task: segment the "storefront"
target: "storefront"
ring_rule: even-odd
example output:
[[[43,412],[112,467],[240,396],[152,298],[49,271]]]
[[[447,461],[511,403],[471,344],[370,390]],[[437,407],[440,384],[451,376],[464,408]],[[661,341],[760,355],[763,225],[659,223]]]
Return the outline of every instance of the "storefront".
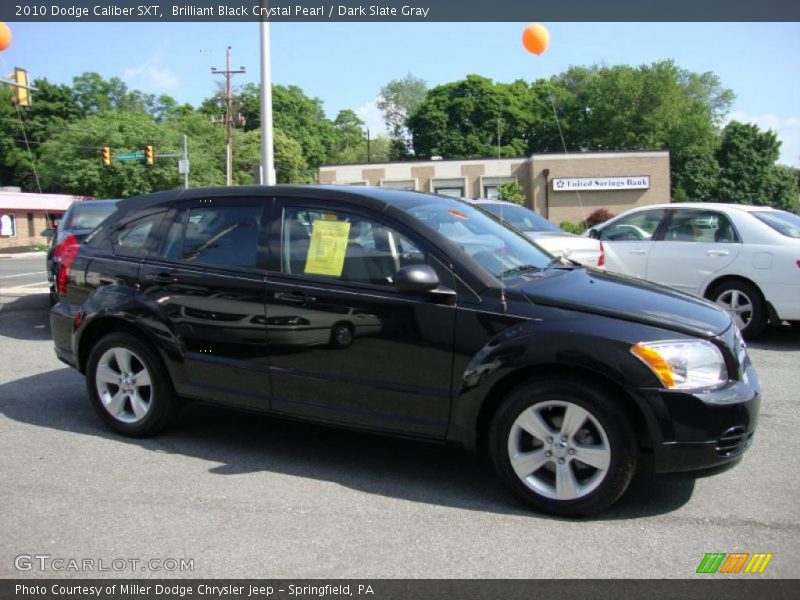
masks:
[[[39,245],[47,244],[48,239],[41,235],[44,230],[54,227],[72,202],[84,198],[69,195],[24,193],[15,188],[0,188],[0,250],[17,249],[29,249]]]
[[[670,201],[669,153],[665,151],[633,152],[572,153],[566,154],[535,154],[527,158],[503,159],[443,160],[321,166],[318,181],[324,184],[353,184],[422,191],[473,198],[496,198],[500,185],[509,181],[518,181],[526,197],[526,205],[558,224],[563,221],[580,222],[600,207],[614,214],[636,207]]]

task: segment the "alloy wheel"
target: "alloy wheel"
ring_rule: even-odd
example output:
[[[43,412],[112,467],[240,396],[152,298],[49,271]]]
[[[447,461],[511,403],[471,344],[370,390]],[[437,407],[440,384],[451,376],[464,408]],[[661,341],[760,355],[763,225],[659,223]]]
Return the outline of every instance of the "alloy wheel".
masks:
[[[100,357],[95,374],[95,383],[99,397],[105,410],[115,419],[121,422],[131,424],[140,422],[148,415],[152,404],[153,390],[150,374],[142,359],[135,352],[123,347],[114,347],[105,351]]]
[[[716,304],[726,310],[730,315],[740,330],[745,329],[753,318],[753,302],[745,293],[737,289],[726,289],[716,298]]]
[[[531,490],[544,497],[561,501],[575,500],[590,494],[603,482],[609,470],[611,459],[611,450],[607,434],[598,420],[587,410],[576,403],[560,400],[553,400],[535,404],[522,412],[513,423],[508,436],[508,454],[512,468],[521,481]]]

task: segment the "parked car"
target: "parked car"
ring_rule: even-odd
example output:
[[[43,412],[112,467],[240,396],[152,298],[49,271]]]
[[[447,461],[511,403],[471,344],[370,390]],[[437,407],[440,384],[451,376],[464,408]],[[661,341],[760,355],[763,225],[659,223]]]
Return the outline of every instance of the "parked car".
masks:
[[[50,290],[50,299],[51,307],[58,299],[58,267],[62,255],[74,252],[78,244],[84,240],[88,234],[115,210],[119,200],[115,199],[93,199],[73,202],[64,214],[58,227],[45,230],[42,235],[50,239],[46,260],[46,268]]]
[[[655,205],[631,210],[589,230],[587,235],[602,242],[606,249],[606,269],[660,283],[713,301],[728,311],[746,338],[752,339],[761,334],[768,323],[800,322],[800,216],[768,207],[709,203],[674,203]]]
[[[699,476],[728,468],[740,461],[755,431],[761,394],[758,379],[731,316],[713,304],[676,291],[555,259],[522,234],[464,201],[427,194],[352,186],[256,186],[168,191],[121,201],[116,213],[90,234],[72,259],[61,263],[64,282],[62,300],[50,310],[56,356],[85,375],[88,396],[100,417],[113,431],[130,436],[152,435],[163,429],[177,409],[176,397],[205,401],[274,415],[453,444],[488,453],[499,477],[520,500],[537,509],[562,515],[593,514],[611,505],[624,493],[640,461],[652,461],[657,472]],[[356,341],[331,338],[331,324],[363,315],[366,331]],[[286,333],[294,317],[320,323],[325,332],[317,339]],[[454,222],[464,227],[457,242],[444,234]]]
[[[504,220],[524,233],[551,254],[568,258],[589,266],[598,267],[604,267],[605,260],[603,246],[598,241],[566,232],[539,214],[527,208],[510,202],[499,200],[472,200],[473,204]]]

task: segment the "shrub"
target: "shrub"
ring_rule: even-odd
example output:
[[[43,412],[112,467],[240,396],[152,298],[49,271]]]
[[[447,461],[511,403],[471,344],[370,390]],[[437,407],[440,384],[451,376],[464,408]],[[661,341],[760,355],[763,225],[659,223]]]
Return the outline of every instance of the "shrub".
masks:
[[[516,204],[523,205],[526,199],[522,187],[518,181],[514,180],[515,181],[509,181],[500,185],[498,191],[500,199],[515,203]]]
[[[604,222],[616,216],[604,208],[600,208],[591,213],[587,218],[584,223],[585,228],[587,229]]]
[[[567,233],[572,233],[578,235],[580,235],[586,231],[587,227],[583,224],[575,224],[569,221],[564,221],[559,224],[559,227]]]

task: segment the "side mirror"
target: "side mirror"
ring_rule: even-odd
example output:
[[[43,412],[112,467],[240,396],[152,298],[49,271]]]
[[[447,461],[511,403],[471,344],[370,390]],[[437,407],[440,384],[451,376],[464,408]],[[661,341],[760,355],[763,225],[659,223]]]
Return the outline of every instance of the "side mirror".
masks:
[[[50,238],[54,237],[56,234],[56,230],[53,228],[48,228],[43,231],[39,234],[43,237]]]
[[[397,291],[404,294],[423,294],[431,292],[440,287],[440,281],[434,269],[429,264],[414,264],[402,268],[394,275],[394,286]]]
[[[593,239],[600,239],[600,234],[598,230],[594,228],[590,228],[588,232],[589,237]]]

